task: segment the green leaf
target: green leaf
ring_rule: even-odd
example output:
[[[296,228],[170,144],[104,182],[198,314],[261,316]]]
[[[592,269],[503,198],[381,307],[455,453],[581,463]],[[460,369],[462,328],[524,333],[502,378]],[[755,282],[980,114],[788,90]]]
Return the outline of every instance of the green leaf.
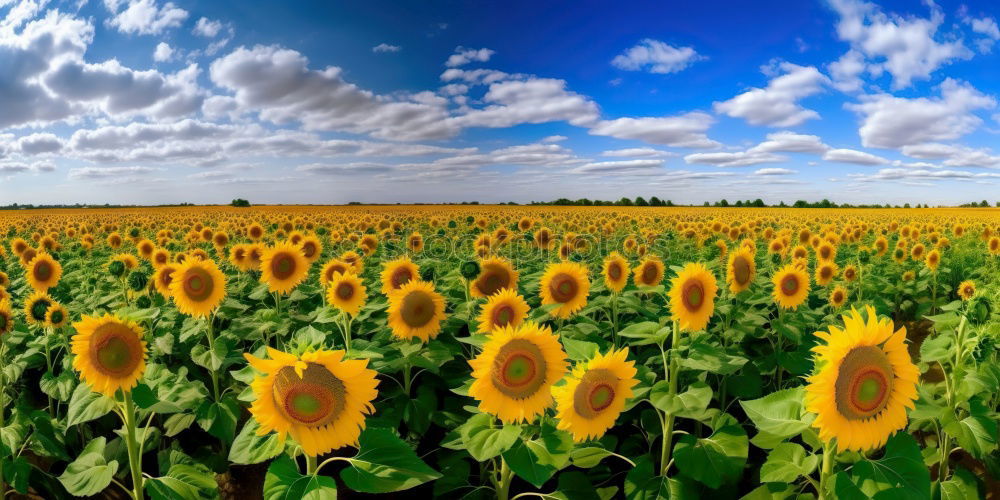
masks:
[[[233,442],[229,455],[229,461],[236,464],[247,465],[261,463],[280,454],[284,449],[284,445],[276,433],[269,433],[263,436],[257,436],[259,425],[255,419],[249,419]]]
[[[661,380],[653,386],[649,398],[653,405],[663,411],[684,418],[698,419],[704,415],[706,410],[712,399],[713,389],[704,382],[699,381],[689,385],[685,392],[671,396],[668,382]]]
[[[752,420],[760,433],[754,439],[754,444],[763,448],[773,447],[783,440],[797,435],[810,426],[811,420],[802,419],[802,403],[805,390],[801,387],[774,392],[760,399],[748,401],[741,401],[740,403],[748,417]],[[758,440],[758,437],[767,438]]]
[[[577,340],[566,337],[562,337],[562,342],[564,346],[566,353],[570,360],[577,361],[585,361],[591,359],[600,347],[595,343],[581,340]]]
[[[482,462],[497,456],[511,448],[520,437],[521,427],[517,425],[502,425],[494,428],[494,418],[487,414],[477,414],[460,427],[460,432],[465,448],[475,460]]]
[[[89,496],[94,495],[102,491],[110,485],[113,478],[118,469],[118,461],[106,461],[103,453],[106,443],[105,437],[100,437],[90,441],[75,460],[69,464],[63,474],[59,476],[59,480],[69,493],[75,496]]]
[[[336,483],[333,478],[325,476],[301,475],[294,461],[286,455],[282,455],[269,466],[265,479],[263,494],[265,500],[335,500],[337,496]]]
[[[392,430],[383,428],[366,428],[359,437],[359,453],[350,459],[352,466],[341,471],[340,475],[345,484],[353,490],[368,493],[389,493],[408,489],[438,478],[442,475],[431,468],[419,458],[410,446],[394,434]]]
[[[144,483],[144,488],[151,498],[169,500],[209,499],[218,497],[218,485],[212,472],[205,468],[184,464],[175,464],[170,467],[166,476],[148,479]]]
[[[69,399],[77,383],[77,379],[70,371],[64,371],[58,376],[53,376],[51,372],[46,372],[42,377],[40,381],[40,389],[47,395],[56,400],[64,402]]]
[[[941,483],[940,488],[940,494],[941,500],[960,500],[980,498],[977,481],[973,473],[964,468],[958,467],[954,472],[952,478]]]
[[[97,392],[93,392],[90,386],[86,383],[81,382],[76,388],[71,396],[68,410],[67,425],[70,426],[91,421],[102,417],[108,413],[114,408],[115,404],[114,400]]]
[[[929,338],[924,340],[920,347],[920,361],[928,363],[938,361],[944,361],[952,358],[953,354],[954,336],[940,334],[933,338]]]
[[[585,473],[581,471],[572,470],[563,472],[559,475],[557,491],[553,493],[555,497],[566,500],[601,500],[601,497]]]
[[[238,416],[241,410],[239,404],[232,397],[228,396],[223,398],[220,402],[206,401],[199,407],[196,414],[198,423],[200,427],[214,436],[227,443],[232,441],[236,432],[236,428]]]
[[[532,451],[522,440],[518,440],[512,448],[502,453],[503,458],[514,473],[537,488],[542,487],[555,473],[558,469],[550,465],[546,465],[540,464],[537,457]]]
[[[749,493],[740,498],[740,500],[785,500],[791,498],[795,498],[796,486],[784,483],[767,483],[756,488]]]
[[[890,437],[886,445],[884,456],[878,460],[861,460],[852,467],[852,480],[865,494],[872,496],[881,491],[889,490],[906,498],[925,499],[930,498],[930,474],[928,468],[924,465],[919,446],[912,436],[904,432],[897,432],[894,436]]]
[[[613,455],[613,452],[600,447],[584,447],[571,450],[570,457],[573,465],[582,468],[591,468],[597,465],[606,457]]]
[[[780,443],[768,455],[766,462],[761,466],[760,473],[761,482],[776,482],[791,483],[801,476],[808,476],[815,470],[820,459],[819,455],[807,453],[803,447],[794,443]]]
[[[683,436],[673,451],[676,464],[681,473],[698,481],[713,489],[718,488],[724,482],[732,482],[739,478],[747,459],[749,444],[747,437],[740,425],[726,425],[718,429],[708,438],[697,439],[691,434]]]
[[[655,344],[662,344],[670,334],[671,327],[663,327],[658,323],[649,321],[632,324],[623,329],[618,332],[618,336],[635,340],[629,342],[629,345],[636,346]]]
[[[686,491],[685,485],[679,481],[655,474],[653,463],[647,454],[636,460],[636,466],[628,472],[625,479],[624,491],[626,500],[664,500],[672,498],[677,498],[681,499],[692,498],[692,492]]]
[[[693,370],[706,371],[723,375],[728,375],[739,371],[748,360],[743,357],[729,354],[719,347],[710,344],[702,343],[696,343],[691,346],[687,356],[681,359],[681,366],[687,369]]]
[[[970,415],[959,421],[951,421],[944,426],[945,432],[957,439],[960,446],[975,457],[983,458],[997,448],[997,422],[987,407],[977,398],[972,398],[969,403]]]

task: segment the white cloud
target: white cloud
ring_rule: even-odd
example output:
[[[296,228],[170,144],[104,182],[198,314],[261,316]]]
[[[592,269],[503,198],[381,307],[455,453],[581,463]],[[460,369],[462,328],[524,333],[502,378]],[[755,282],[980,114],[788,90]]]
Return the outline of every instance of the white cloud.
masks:
[[[540,140],[539,142],[544,143],[555,143],[564,141],[568,139],[568,137],[560,135],[551,135],[553,136],[548,136]]]
[[[683,158],[688,164],[702,164],[713,165],[719,167],[738,167],[747,166],[765,163],[777,163],[785,161],[785,157],[768,153],[752,152],[747,151],[743,152],[724,152],[702,153],[689,154]]]
[[[192,31],[192,33],[203,37],[214,38],[222,30],[223,25],[220,21],[214,20],[210,20],[205,17],[201,17],[197,22],[196,25]]]
[[[848,149],[831,149],[824,154],[823,159],[827,161],[871,166],[876,165],[881,165],[889,163],[889,160],[872,154],[860,151]]]
[[[68,174],[68,178],[77,180],[92,179],[100,179],[115,178],[132,175],[141,174],[148,174],[156,171],[157,169],[149,167],[139,166],[133,166],[129,167],[87,167],[71,169]]]
[[[781,168],[763,168],[755,171],[752,175],[761,176],[779,176],[796,174],[798,172],[793,170]]]
[[[995,19],[991,17],[973,18],[966,16],[962,20],[971,27],[972,31],[984,36],[975,41],[978,51],[983,54],[989,54],[992,50],[993,45],[1000,39],[1000,28]]]
[[[983,121],[972,112],[981,109],[989,109],[996,106],[996,101],[993,97],[982,94],[970,85],[948,78],[940,86],[941,98],[918,97],[914,98],[903,98],[885,94],[862,96],[860,104],[847,104],[847,108],[855,111],[863,117],[859,133],[864,147],[892,148],[958,138],[975,130]]]
[[[828,65],[829,72],[833,80],[833,86],[843,92],[853,92],[861,90],[864,81],[859,77],[864,71],[866,67],[864,55],[858,50],[851,49],[838,60]]]
[[[17,148],[20,153],[24,155],[35,155],[53,153],[58,153],[63,149],[64,141],[60,138],[51,133],[36,133],[19,138],[17,142]]]
[[[393,53],[401,51],[401,47],[396,45],[392,45],[385,43],[380,43],[380,44],[372,48],[372,52],[377,53]]]
[[[611,63],[615,67],[625,70],[636,71],[644,69],[651,73],[668,74],[682,71],[694,62],[706,58],[701,56],[691,47],[674,47],[661,41],[647,38],[642,40],[637,44],[614,58]]]
[[[908,17],[883,13],[878,6],[861,0],[830,0],[830,4],[840,17],[837,29],[839,38],[850,43],[853,50],[863,53],[870,62],[866,69],[876,77],[885,71],[893,76],[892,87],[898,89],[909,87],[914,79],[928,79],[936,69],[956,59],[968,59],[972,54],[959,39],[938,36],[938,30],[944,22],[944,15],[934,3],[927,2],[930,8],[930,18]]]
[[[854,180],[865,182],[873,181],[918,179],[929,180],[974,180],[981,179],[1000,178],[1000,173],[976,173],[964,171],[952,170],[902,169],[898,168],[879,169],[878,173],[872,175],[860,174],[848,174],[848,176]]]
[[[820,154],[825,152],[830,149],[830,146],[824,144],[818,136],[799,134],[789,131],[783,131],[769,134],[765,140],[747,151],[754,153],[788,152],[803,153],[811,153]]]
[[[798,100],[820,92],[822,88],[829,80],[814,67],[805,67],[782,61],[775,68],[785,73],[772,79],[765,88],[753,88],[729,100],[714,103],[715,111],[733,117],[745,118],[752,125],[765,125],[775,127],[787,127],[799,125],[810,119],[819,119],[819,113],[796,104]]]
[[[119,12],[120,1],[104,2],[108,8],[115,16],[105,22],[110,26],[117,28],[120,32],[128,34],[154,35],[159,34],[168,29],[178,27],[186,20],[189,15],[187,11],[178,7],[171,2],[165,3],[162,7],[158,6],[155,0],[133,0],[123,11]]]
[[[445,64],[447,67],[452,68],[462,66],[471,62],[487,62],[496,51],[487,48],[475,49],[469,49],[462,47],[457,47],[454,54],[449,57]]]
[[[587,97],[568,90],[564,80],[544,78],[533,78],[523,81],[507,81],[491,84],[482,100],[488,104],[485,108],[470,110],[463,115],[454,118],[450,123],[462,127],[491,127],[495,128],[508,127],[524,123],[540,123],[556,121],[565,121],[576,126],[587,126],[595,122],[599,116],[599,110],[596,104]]]
[[[621,139],[631,139],[640,140],[648,143],[679,147],[694,148],[711,148],[718,147],[719,143],[708,138],[705,132],[715,122],[711,115],[701,112],[690,112],[686,114],[669,117],[620,118],[611,120],[604,120],[597,123],[588,132],[593,135],[609,136]]]
[[[160,42],[156,47],[153,55],[154,61],[159,62],[165,62],[169,61],[173,58],[174,54],[174,49],[170,47],[170,45],[165,42]]]
[[[572,173],[583,174],[607,175],[612,174],[630,174],[653,171],[659,173],[664,164],[664,160],[648,159],[637,159],[633,160],[609,161],[587,163],[571,170]]]
[[[0,162],[0,174],[12,174],[29,172],[40,173],[54,172],[57,167],[50,161],[44,160],[30,163],[20,162]]]
[[[628,157],[645,158],[668,157],[677,156],[676,153],[645,147],[641,147],[639,148],[627,148],[603,151],[600,156],[613,157]]]
[[[963,146],[937,143],[927,143],[921,144],[904,146],[901,151],[904,155],[919,159],[934,160],[944,160],[945,166],[977,167],[1000,168],[1000,155],[994,155],[989,149],[975,149]]]

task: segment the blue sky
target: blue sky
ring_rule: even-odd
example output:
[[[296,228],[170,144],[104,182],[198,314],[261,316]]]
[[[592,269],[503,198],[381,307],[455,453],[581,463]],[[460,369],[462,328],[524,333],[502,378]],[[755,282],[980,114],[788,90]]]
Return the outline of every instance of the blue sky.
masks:
[[[475,200],[487,202],[655,196],[683,203],[760,197],[770,202],[828,198],[837,202],[953,204],[995,197],[1000,179],[1000,29],[994,2],[867,2],[856,0],[785,2],[198,2],[150,0],[0,1],[0,203],[223,203],[238,196],[260,203],[419,202]]]

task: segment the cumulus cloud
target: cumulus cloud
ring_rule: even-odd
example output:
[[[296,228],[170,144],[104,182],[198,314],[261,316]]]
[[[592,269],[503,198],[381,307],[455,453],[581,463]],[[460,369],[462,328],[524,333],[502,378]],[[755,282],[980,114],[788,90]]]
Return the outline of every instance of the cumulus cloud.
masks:
[[[680,72],[695,62],[706,58],[701,56],[691,47],[674,47],[658,40],[648,38],[642,40],[636,45],[628,49],[623,53],[617,56],[611,61],[612,65],[620,69],[634,71],[645,70],[651,73],[665,74]]]
[[[471,62],[487,62],[496,52],[488,48],[474,49],[465,48],[460,46],[455,49],[455,53],[448,58],[445,65],[450,68],[462,66]]]
[[[626,148],[614,150],[607,150],[602,152],[600,156],[613,157],[628,157],[647,158],[668,157],[677,156],[676,153],[645,147],[641,147],[639,148]]]
[[[660,173],[664,164],[664,160],[648,159],[635,159],[633,160],[628,160],[597,162],[587,163],[571,170],[572,173],[602,175],[647,173],[651,172]]]
[[[1000,28],[995,19],[991,17],[975,18],[964,16],[963,21],[970,26],[972,31],[982,36],[975,42],[976,46],[980,53],[989,54],[992,50],[993,45],[1000,39]]]
[[[766,135],[766,140],[751,148],[748,152],[757,153],[788,152],[822,154],[831,148],[823,143],[819,136],[811,135],[799,134],[789,131],[783,131]]]
[[[193,34],[209,38],[213,38],[219,34],[223,27],[223,25],[220,21],[214,20],[210,20],[205,17],[201,17],[197,22],[192,32]]]
[[[889,160],[872,154],[860,151],[848,149],[831,149],[824,154],[823,159],[827,161],[871,166],[887,164]]]
[[[755,171],[752,175],[761,176],[779,176],[796,174],[797,172],[793,170],[782,168],[763,168]]]
[[[87,167],[71,169],[68,175],[69,179],[80,180],[117,178],[137,175],[148,174],[156,171],[157,169],[151,167],[137,166],[131,166],[129,167]]]
[[[863,96],[860,103],[845,105],[849,109],[853,110],[862,116],[862,125],[858,131],[864,147],[889,148],[898,148],[909,145],[955,139],[974,131],[983,121],[972,112],[982,109],[989,109],[996,106],[996,101],[993,97],[983,94],[970,85],[948,78],[939,87],[941,96],[937,98],[931,97],[904,98],[885,94]]]
[[[958,145],[935,143],[924,143],[926,144],[907,145],[900,150],[904,155],[919,159],[932,160],[944,160],[945,166],[976,167],[1000,168],[1000,155],[994,155],[989,149],[976,149]]]
[[[174,50],[170,45],[165,42],[160,42],[156,47],[153,55],[154,61],[159,62],[165,62],[169,61],[173,58],[174,54]]]
[[[450,122],[460,127],[508,127],[523,123],[541,123],[555,121],[566,121],[573,125],[586,126],[598,120],[599,112],[597,105],[587,97],[568,90],[564,80],[545,78],[533,78],[525,81],[506,81],[492,84],[482,99],[488,105],[483,108],[471,110]]]
[[[893,77],[892,88],[897,89],[909,87],[914,79],[928,79],[931,73],[951,61],[970,58],[972,54],[962,43],[960,39],[939,35],[938,31],[944,21],[944,13],[932,2],[927,2],[931,11],[929,18],[913,16],[907,17],[885,13],[876,5],[860,0],[830,0],[830,4],[840,17],[837,29],[839,38],[850,43],[853,51],[865,55],[868,62],[866,68],[875,78],[887,71]],[[855,80],[849,78],[839,80],[849,88],[854,86]],[[834,74],[835,78],[851,74],[857,67],[849,66],[850,70],[840,75]],[[856,63],[857,59],[849,59]]]
[[[744,151],[745,152],[726,152],[698,153],[690,154],[684,157],[685,161],[690,164],[700,164],[713,165],[719,167],[738,167],[747,166],[765,163],[778,163],[787,160],[785,157],[768,153]]]
[[[711,115],[701,112],[692,112],[682,115],[667,117],[620,118],[611,120],[604,120],[597,122],[588,132],[593,135],[609,136],[621,139],[633,139],[661,145],[690,148],[710,148],[719,147],[719,143],[708,138],[705,132],[715,122]]]
[[[105,5],[114,16],[106,21],[109,26],[117,28],[120,32],[128,34],[157,35],[168,29],[178,27],[186,20],[189,15],[187,11],[178,7],[170,1],[159,7],[155,0],[135,0],[128,3],[127,7],[119,12],[122,3],[116,0],[109,1],[105,0]]]
[[[63,149],[64,141],[60,138],[51,133],[36,133],[19,138],[17,142],[17,149],[21,154],[30,156],[42,154],[57,153]]]
[[[779,62],[775,68],[784,74],[771,79],[766,88],[753,88],[729,100],[714,103],[714,111],[733,117],[743,118],[753,125],[765,125],[775,127],[787,127],[799,125],[810,119],[818,119],[819,115],[816,111],[800,106],[797,101],[820,92],[824,84],[829,82],[828,78],[820,73],[814,66],[805,67],[786,62]]]
[[[385,43],[381,43],[372,48],[372,52],[377,53],[393,53],[401,51],[401,47],[396,45],[392,45]]]

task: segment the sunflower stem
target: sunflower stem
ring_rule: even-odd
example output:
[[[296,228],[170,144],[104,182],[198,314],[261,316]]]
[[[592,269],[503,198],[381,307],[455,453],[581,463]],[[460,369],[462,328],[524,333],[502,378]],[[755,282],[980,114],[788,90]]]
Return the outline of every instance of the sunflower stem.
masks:
[[[498,500],[508,500],[509,496],[509,490],[513,475],[506,461],[501,457],[500,479],[496,493]]]
[[[141,444],[137,442],[136,435],[136,413],[135,408],[130,391],[124,391],[124,407],[122,415],[126,429],[126,442],[133,485],[132,495],[134,500],[143,500],[143,480],[141,462]]]
[[[213,313],[207,319],[207,335],[210,352],[209,360],[212,356],[215,352],[214,345],[215,340],[214,335],[213,326],[215,314]],[[213,395],[215,402],[219,402],[219,384],[217,370],[209,370],[210,376],[212,381]]]
[[[833,459],[836,454],[836,444],[831,441],[824,444],[821,471],[818,492],[818,496],[820,500],[826,500],[829,487],[828,481],[831,471],[832,471]]]
[[[404,394],[408,397],[410,396],[411,382],[411,373],[412,367],[408,360],[404,365]]]
[[[44,355],[46,362],[47,373],[54,377],[50,348],[49,343],[49,338],[51,334],[51,328],[45,328],[46,335],[43,337]],[[53,399],[50,395],[47,395],[48,405],[48,410],[50,417],[55,418],[55,407]]]
[[[668,379],[669,389],[668,396],[668,400],[673,400],[678,388],[679,368],[679,348],[680,334],[678,322],[675,320],[673,323],[673,328],[670,352],[671,351]],[[665,476],[671,462],[673,431],[676,416],[672,413],[666,413],[662,429],[661,460],[661,475]]]
[[[318,472],[319,468],[318,469],[318,464],[317,457],[313,455],[308,455],[307,453],[306,458],[307,475],[315,476]]]
[[[0,429],[5,428],[5,417],[4,415],[6,407],[5,400],[5,372],[0,368]],[[0,457],[0,499],[5,498],[6,490],[5,478],[3,468],[6,457]],[[4,360],[5,346],[4,337],[0,335],[0,366],[7,366]]]

